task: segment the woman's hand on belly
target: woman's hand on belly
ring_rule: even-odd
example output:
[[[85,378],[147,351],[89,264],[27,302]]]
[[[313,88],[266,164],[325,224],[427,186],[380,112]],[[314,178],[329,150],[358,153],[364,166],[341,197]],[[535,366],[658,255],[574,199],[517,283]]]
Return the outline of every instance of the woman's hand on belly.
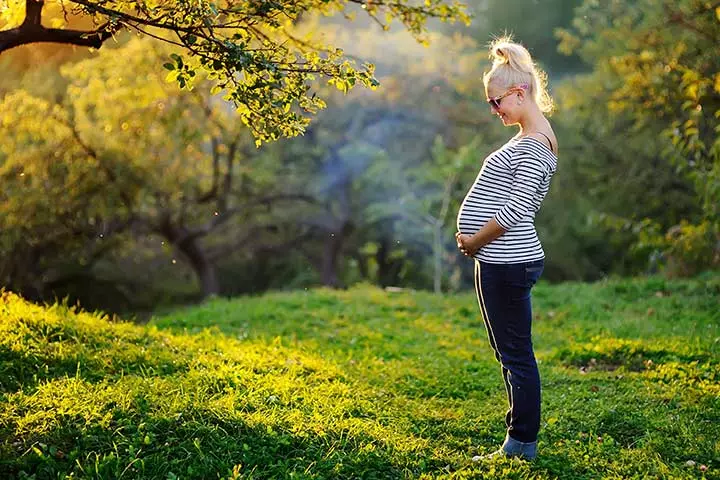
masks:
[[[465,255],[471,257],[479,250],[480,246],[476,245],[473,241],[473,235],[464,234],[460,232],[456,232],[456,237],[457,245],[460,251]]]
[[[507,231],[502,227],[500,226],[494,218],[492,218],[477,232],[471,235],[465,234],[461,232],[456,232],[456,239],[458,247],[464,255],[472,257],[479,249],[503,235]]]

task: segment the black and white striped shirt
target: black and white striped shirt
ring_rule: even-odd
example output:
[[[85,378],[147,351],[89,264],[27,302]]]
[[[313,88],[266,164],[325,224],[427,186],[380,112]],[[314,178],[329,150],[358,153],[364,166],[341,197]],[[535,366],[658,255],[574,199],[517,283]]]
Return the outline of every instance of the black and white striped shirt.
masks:
[[[467,194],[460,208],[457,220],[458,231],[465,234],[474,234],[493,217],[507,232],[482,248],[473,256],[477,259],[489,263],[520,263],[543,259],[544,253],[534,225],[535,215],[549,189],[550,181],[557,168],[557,156],[541,141],[532,137],[515,137],[487,157],[473,185]]]

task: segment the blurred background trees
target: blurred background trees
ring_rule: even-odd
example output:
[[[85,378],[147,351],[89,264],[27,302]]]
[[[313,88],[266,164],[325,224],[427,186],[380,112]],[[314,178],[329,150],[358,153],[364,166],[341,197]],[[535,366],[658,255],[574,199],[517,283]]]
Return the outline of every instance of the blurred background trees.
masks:
[[[230,295],[322,285],[341,287],[357,282],[448,291],[472,286],[472,264],[456,252],[454,239],[456,211],[486,155],[515,132],[502,127],[486,105],[481,75],[489,68],[486,45],[492,36],[512,31],[548,72],[558,109],[551,119],[560,140],[560,165],[536,224],[547,254],[545,280],[594,280],[609,275],[691,275],[720,266],[720,70],[716,53],[720,28],[720,4],[694,0],[668,1],[477,0],[465,2],[475,18],[472,25],[439,23],[435,17],[463,19],[459,11],[431,1],[426,12],[386,31],[379,2],[349,2],[338,15],[326,16],[309,1],[284,28],[300,58],[369,65],[354,81],[348,70],[294,78],[303,95],[283,97],[252,114],[252,106],[270,97],[234,98],[228,85],[235,59],[207,68],[181,45],[146,35],[131,35],[132,22],[121,25],[99,50],[42,43],[13,48],[1,54],[0,103],[0,174],[3,184],[0,202],[1,285],[38,301],[67,296],[86,307],[122,312],[150,311],[160,305],[198,300],[211,295]],[[16,1],[3,11],[0,37],[23,22]],[[98,28],[105,23],[81,23],[100,11],[92,11],[71,21],[65,28]],[[45,6],[49,18],[63,12],[52,2]],[[355,83],[376,84],[378,89],[351,89]],[[342,57],[329,55],[322,46],[342,49]],[[315,113],[310,122],[298,101]],[[271,96],[272,85],[255,87]],[[257,140],[276,140],[257,147]]]
[[[720,62],[715,47],[720,39],[720,3],[694,0],[674,1],[643,0],[635,2],[610,2],[605,6],[588,0],[577,9],[572,30],[558,30],[561,52],[576,52],[593,68],[592,72],[569,83],[564,108],[568,117],[579,114],[591,101],[596,105],[586,109],[585,120],[597,115],[595,130],[604,134],[588,147],[618,144],[629,147],[608,164],[607,173],[622,165],[608,181],[613,187],[599,196],[607,200],[616,197],[614,204],[597,211],[596,218],[615,235],[624,231],[630,254],[625,269],[629,274],[644,266],[649,259],[653,268],[664,268],[668,274],[691,275],[708,268],[717,268],[720,263]],[[582,176],[592,180],[593,174]]]

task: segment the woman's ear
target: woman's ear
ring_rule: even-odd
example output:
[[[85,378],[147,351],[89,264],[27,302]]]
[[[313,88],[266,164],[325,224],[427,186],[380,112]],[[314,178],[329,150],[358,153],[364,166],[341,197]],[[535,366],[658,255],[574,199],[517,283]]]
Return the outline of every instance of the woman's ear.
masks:
[[[524,89],[519,89],[517,95],[517,104],[520,105],[522,104],[525,98],[525,93],[526,93]]]

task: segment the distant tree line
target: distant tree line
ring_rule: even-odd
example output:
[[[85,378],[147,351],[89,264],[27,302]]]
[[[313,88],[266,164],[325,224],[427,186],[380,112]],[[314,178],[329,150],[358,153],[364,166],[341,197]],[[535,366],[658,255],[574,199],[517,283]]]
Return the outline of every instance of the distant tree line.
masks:
[[[422,27],[430,17],[465,19],[462,8],[431,1],[425,9],[390,10],[412,34],[377,27],[384,2],[330,2],[326,8],[355,7],[371,14],[352,23],[313,16],[327,2],[277,3],[275,11],[259,12],[253,39],[232,36],[232,55],[211,45],[248,20],[220,11],[188,11],[183,19],[149,7],[137,19],[124,10],[114,17],[95,2],[78,2],[76,22],[93,18],[96,35],[111,31],[117,40],[92,55],[73,53],[48,66],[18,66],[21,55],[46,51],[29,45],[4,52],[0,60],[8,74],[0,82],[0,173],[4,187],[0,195],[1,285],[39,301],[67,296],[87,307],[132,312],[206,297],[321,285],[340,287],[360,282],[448,291],[470,286],[471,266],[454,248],[455,214],[485,155],[511,134],[490,116],[480,78],[488,66],[485,44],[493,35],[513,30],[549,71],[559,111],[551,118],[561,142],[560,166],[536,224],[547,253],[546,280],[594,280],[604,276],[663,272],[670,275],[692,275],[720,265],[720,126],[720,70],[714,50],[720,35],[719,5],[693,0],[596,3],[592,1],[467,2],[475,19],[471,27],[448,26],[429,32]],[[8,8],[0,25],[0,45],[13,35],[28,35],[40,4],[32,3],[27,18]],[[276,49],[284,47],[320,69],[293,77]],[[361,58],[371,65],[367,71],[345,69],[342,58]],[[380,90],[350,91],[355,83],[373,86],[379,81]],[[325,48],[306,34],[323,31]],[[150,28],[141,39],[121,31]],[[187,31],[197,21],[212,23],[198,32]],[[342,46],[344,57],[327,52],[327,45]],[[276,55],[262,58],[263,43]],[[81,29],[71,19],[64,29]],[[63,12],[45,7],[52,18]],[[202,56],[211,50],[217,64]],[[278,21],[284,10],[292,21]],[[537,9],[549,15],[527,15]]]

